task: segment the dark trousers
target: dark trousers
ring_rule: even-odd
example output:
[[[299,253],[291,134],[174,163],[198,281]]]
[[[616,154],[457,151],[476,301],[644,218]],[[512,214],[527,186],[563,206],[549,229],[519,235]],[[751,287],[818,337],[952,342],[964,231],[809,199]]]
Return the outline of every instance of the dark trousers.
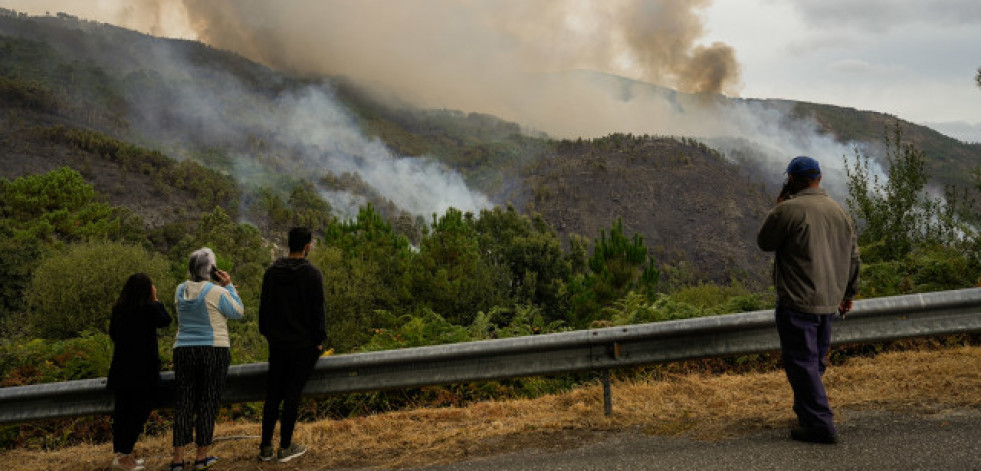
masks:
[[[174,423],[173,446],[185,446],[193,441],[199,446],[207,446],[212,443],[215,423],[218,413],[230,359],[229,348],[225,347],[196,346],[174,348],[173,357],[177,395],[174,411]]]
[[[114,391],[115,403],[112,419],[113,444],[114,452],[122,454],[128,454],[132,452],[139,435],[144,430],[144,426],[152,410],[153,388],[145,389],[126,389]]]
[[[302,391],[319,357],[320,351],[313,347],[305,348],[278,348],[270,346],[269,366],[266,396],[264,405],[260,446],[271,446],[276,422],[280,420],[280,448],[288,447],[291,443]]]
[[[777,306],[776,320],[782,351],[782,358],[787,377],[794,394],[794,404],[793,409],[797,415],[799,424],[810,432],[833,436],[836,432],[822,377],[827,367],[827,356],[830,344],[833,314],[807,314]]]

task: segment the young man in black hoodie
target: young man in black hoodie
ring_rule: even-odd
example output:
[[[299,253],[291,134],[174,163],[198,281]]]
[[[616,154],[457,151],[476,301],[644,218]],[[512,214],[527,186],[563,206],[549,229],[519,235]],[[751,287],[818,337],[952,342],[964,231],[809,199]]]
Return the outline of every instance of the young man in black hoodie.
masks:
[[[306,447],[292,442],[292,437],[302,390],[323,349],[326,338],[323,274],[306,259],[312,245],[312,234],[308,228],[297,227],[290,230],[288,238],[289,256],[277,260],[266,271],[263,278],[259,310],[259,331],[266,338],[269,346],[269,369],[267,379],[267,391],[264,405],[259,460],[287,462],[306,453]],[[279,450],[273,454],[272,439],[277,419],[281,424]]]

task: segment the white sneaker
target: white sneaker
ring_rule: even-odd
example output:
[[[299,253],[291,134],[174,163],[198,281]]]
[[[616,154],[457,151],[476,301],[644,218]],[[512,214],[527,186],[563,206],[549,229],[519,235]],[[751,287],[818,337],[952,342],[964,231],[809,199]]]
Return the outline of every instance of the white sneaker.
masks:
[[[116,456],[113,461],[111,467],[112,470],[125,471],[145,471],[145,461],[141,459],[135,460],[135,464],[133,468],[126,467],[120,463],[120,456]]]

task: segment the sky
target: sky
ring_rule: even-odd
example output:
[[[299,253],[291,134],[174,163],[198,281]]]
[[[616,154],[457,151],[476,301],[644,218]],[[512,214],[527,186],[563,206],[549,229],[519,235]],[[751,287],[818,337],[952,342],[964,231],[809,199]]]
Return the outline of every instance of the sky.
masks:
[[[927,124],[967,141],[981,143],[981,90],[974,80],[981,63],[981,2],[974,0],[942,0],[920,1],[890,0],[716,0],[705,12],[706,41],[722,41],[732,46],[742,67],[742,97],[781,98],[831,104],[887,113],[920,124]]]
[[[590,127],[594,123],[572,122],[551,126],[557,115],[572,115],[553,103],[522,107],[528,94],[499,96],[485,91],[494,86],[521,88],[503,69],[547,76],[565,70],[589,69],[688,91],[714,91],[746,98],[778,98],[829,104],[886,113],[933,128],[964,141],[981,143],[981,91],[974,79],[981,64],[981,0],[792,0],[387,0],[285,0],[277,2],[258,0],[0,0],[0,6],[34,14],[61,11],[162,36],[198,39],[280,68],[301,74],[336,73],[365,77],[425,105],[491,113],[561,135],[600,133],[616,129]],[[623,110],[614,112],[619,121],[602,113],[587,114],[579,120],[611,120],[610,128],[624,127],[624,119],[657,120],[648,116],[633,118]],[[555,90],[577,93],[577,89],[554,86]],[[343,44],[346,55],[327,44]],[[552,115],[541,114],[540,108],[556,109]]]

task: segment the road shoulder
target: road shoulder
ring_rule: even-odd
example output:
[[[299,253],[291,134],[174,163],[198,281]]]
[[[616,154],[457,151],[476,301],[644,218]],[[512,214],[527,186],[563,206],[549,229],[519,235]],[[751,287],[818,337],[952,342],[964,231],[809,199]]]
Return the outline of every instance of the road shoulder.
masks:
[[[790,441],[787,430],[769,430],[717,441],[703,441],[647,435],[638,431],[608,432],[596,442],[588,438],[583,446],[554,451],[530,449],[448,465],[414,468],[421,471],[540,470],[604,470],[615,469],[648,470],[704,469],[721,470],[774,469],[902,469],[906,470],[951,469],[981,469],[981,409],[964,408],[947,410],[930,414],[915,414],[879,411],[844,411],[840,413],[839,430],[840,443],[836,445],[816,445]]]

